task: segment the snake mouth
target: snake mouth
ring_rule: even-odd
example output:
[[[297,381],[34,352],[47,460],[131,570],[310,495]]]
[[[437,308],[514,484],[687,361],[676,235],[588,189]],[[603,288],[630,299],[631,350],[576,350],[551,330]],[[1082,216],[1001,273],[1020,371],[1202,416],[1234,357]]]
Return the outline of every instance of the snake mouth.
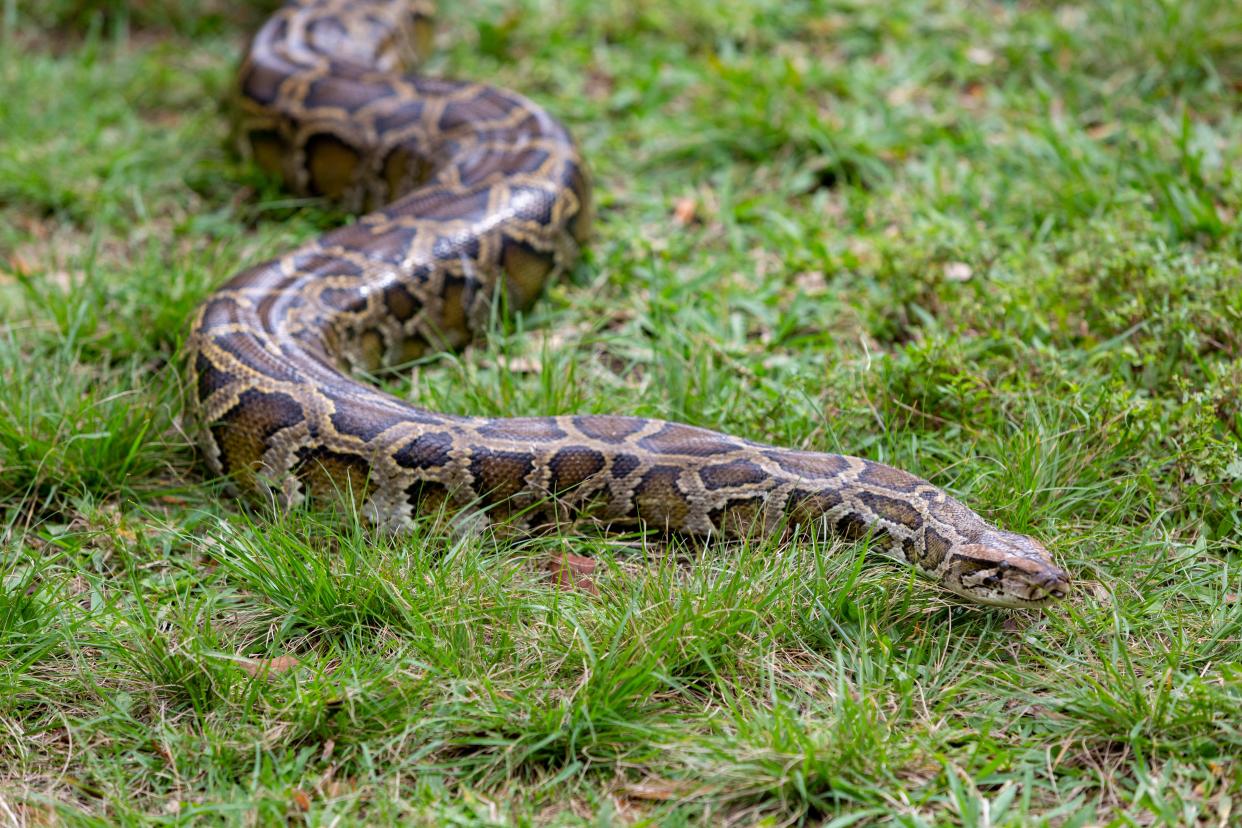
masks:
[[[1052,572],[1047,574],[1037,583],[1032,585],[1028,599],[1030,601],[1040,603],[1062,600],[1068,595],[1070,588],[1068,577],[1058,572]]]

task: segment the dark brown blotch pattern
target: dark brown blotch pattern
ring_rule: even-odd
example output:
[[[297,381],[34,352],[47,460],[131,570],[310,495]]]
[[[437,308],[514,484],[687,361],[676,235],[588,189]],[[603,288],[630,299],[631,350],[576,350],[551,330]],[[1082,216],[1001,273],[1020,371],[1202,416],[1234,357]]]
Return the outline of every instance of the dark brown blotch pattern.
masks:
[[[736,451],[738,447],[732,440],[724,435],[704,429],[673,423],[666,423],[658,432],[638,440],[638,446],[658,454],[671,454],[704,457]]]
[[[430,469],[441,469],[448,465],[454,443],[451,435],[443,432],[428,432],[398,448],[393,454],[393,459],[403,468],[414,471]]]
[[[305,149],[311,189],[314,194],[335,198],[342,197],[359,172],[360,157],[357,151],[335,135],[325,133],[309,137],[305,144]]]
[[[203,332],[209,332],[216,328],[236,323],[244,312],[233,297],[226,295],[218,295],[210,300],[201,309],[198,331]],[[247,271],[242,275],[250,276],[253,271]]]
[[[860,482],[879,487],[905,493],[912,493],[921,486],[926,485],[924,481],[913,475],[890,466],[877,463],[865,462],[858,478]]]
[[[315,100],[317,106],[336,108],[343,110],[348,113],[354,112],[361,104],[370,102],[366,97],[360,100],[358,84],[352,83],[349,79],[336,76],[325,76],[312,81],[309,86],[308,95]]]
[[[228,386],[235,378],[227,372],[218,369],[200,352],[195,358],[194,371],[196,375],[198,399],[203,402],[214,392]]]
[[[226,471],[252,477],[257,470],[273,436],[278,432],[302,422],[305,416],[301,405],[291,396],[281,393],[269,393],[251,388],[240,395],[236,404],[212,425],[210,431],[221,454],[221,463]]]
[[[288,156],[290,149],[288,144],[278,131],[266,129],[255,129],[248,132],[245,139],[250,144],[250,151],[256,163],[265,170],[271,173],[282,174],[284,165],[283,161]]]
[[[761,534],[764,528],[762,524],[764,499],[759,495],[728,498],[723,505],[709,511],[709,518],[717,531],[736,536],[746,536],[756,532]]]
[[[543,287],[545,280],[555,267],[555,260],[553,256],[519,240],[505,238],[502,264],[507,277],[506,284],[509,290],[509,298],[516,309],[525,309],[537,298]]]
[[[338,400],[335,409],[330,418],[333,427],[342,434],[358,437],[365,442],[371,441],[384,431],[410,419],[403,412],[372,406],[351,405],[346,400]]]
[[[470,463],[470,468],[475,490],[485,504],[495,504],[507,501],[527,488],[525,479],[533,468],[533,458],[525,452],[497,451],[475,446]]]
[[[847,511],[842,514],[837,520],[835,526],[836,531],[848,540],[858,540],[867,536],[870,531],[870,525],[861,515]]]
[[[267,350],[261,340],[249,333],[238,332],[217,333],[213,337],[215,346],[226,353],[238,362],[265,377],[279,381],[294,382],[301,378],[296,369],[287,361]]]
[[[787,502],[786,509],[790,516],[791,523],[795,525],[804,525],[812,523],[828,512],[842,505],[844,501],[839,492],[829,489],[815,491],[800,489],[794,489],[789,495]]]
[[[407,258],[418,234],[417,229],[396,225],[389,225],[379,229],[360,222],[332,232],[329,236],[323,239],[324,244],[359,250],[369,259],[392,265],[399,265]]]
[[[700,470],[699,475],[706,489],[715,490],[725,488],[748,487],[766,482],[770,479],[768,474],[758,465],[748,460],[737,460],[731,462],[706,466]]]
[[[414,513],[423,515],[432,514],[445,507],[449,504],[449,493],[447,487],[440,482],[425,480],[419,480],[406,487],[405,493],[407,501],[413,509]]]
[[[421,303],[404,284],[394,283],[386,287],[383,294],[385,307],[391,316],[400,322],[405,322],[414,317],[421,307]]]
[[[478,433],[485,437],[503,440],[532,441],[542,443],[562,440],[567,436],[553,418],[507,418],[495,420],[478,428]]]
[[[396,204],[411,211],[417,210],[415,215],[433,222],[452,220],[466,220],[485,217],[489,212],[490,188],[482,187],[474,191],[463,193],[449,193],[437,190],[427,191],[416,191]]]
[[[326,251],[318,246],[292,254],[285,263],[296,273],[288,278],[290,280],[273,286],[274,292],[293,287],[297,282],[304,281],[307,276],[341,276],[358,277],[363,275],[363,270],[358,263]],[[322,243],[327,244],[331,239],[325,238]]]
[[[604,415],[578,416],[572,418],[573,426],[586,438],[616,445],[624,443],[628,438],[642,430],[646,426],[648,421],[639,418]]]
[[[549,462],[550,479],[549,488],[553,494],[560,494],[570,490],[603,471],[606,461],[604,455],[593,449],[583,446],[570,446],[558,450]]]
[[[951,542],[942,536],[933,528],[929,525],[925,529],[924,548],[921,563],[929,569],[937,568],[944,560],[952,546]]]
[[[634,454],[622,453],[614,456],[611,468],[611,474],[616,479],[623,479],[640,467],[641,462]]]
[[[328,307],[349,314],[357,314],[367,309],[367,296],[355,287],[325,287],[319,294],[321,302]]]
[[[423,101],[406,99],[401,106],[375,116],[374,123],[376,131],[381,134],[394,135],[406,132],[411,125],[420,126],[425,108]]]
[[[297,461],[293,470],[294,475],[303,485],[303,492],[315,498],[334,500],[344,499],[360,505],[369,495],[372,485],[370,479],[370,464],[358,455],[339,452],[320,446],[300,448],[296,453]]]
[[[278,98],[281,86],[286,78],[287,74],[261,61],[248,62],[244,69],[240,85],[244,95],[261,104],[272,105]]]
[[[819,479],[827,479],[837,476],[849,469],[849,462],[843,457],[839,455],[772,449],[764,452],[765,456],[785,471],[800,478]]]
[[[922,515],[906,501],[869,491],[861,491],[857,496],[869,509],[891,522],[898,523],[913,530],[922,525]]]
[[[689,513],[689,505],[678,484],[680,469],[675,466],[658,465],[646,472],[635,488],[631,517],[636,517],[656,528],[665,529],[683,526]]]

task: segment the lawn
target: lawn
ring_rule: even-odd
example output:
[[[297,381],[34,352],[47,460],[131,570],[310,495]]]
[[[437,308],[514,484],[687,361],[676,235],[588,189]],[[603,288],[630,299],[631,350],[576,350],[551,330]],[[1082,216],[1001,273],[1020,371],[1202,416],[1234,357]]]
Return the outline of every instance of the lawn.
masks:
[[[756,541],[705,545],[656,537],[456,535],[432,522],[397,540],[375,536],[352,515],[249,509],[208,477],[183,424],[181,345],[195,304],[232,273],[348,220],[328,204],[293,198],[230,152],[224,100],[241,46],[265,12],[219,0],[0,0],[0,823],[617,824],[1236,825],[1242,806],[1242,16],[1230,0],[1054,2],[799,0],[477,0],[446,5],[431,70],[521,89],[570,125],[592,166],[600,215],[586,259],[524,318],[495,320],[485,343],[425,360],[386,386],[431,407],[476,415],[606,411],[664,417],[790,446],[868,456],[928,477],[1006,528],[1041,537],[1076,580],[1072,598],[1044,613],[968,607],[852,543]],[[597,561],[589,589],[560,586],[546,563],[565,551]]]

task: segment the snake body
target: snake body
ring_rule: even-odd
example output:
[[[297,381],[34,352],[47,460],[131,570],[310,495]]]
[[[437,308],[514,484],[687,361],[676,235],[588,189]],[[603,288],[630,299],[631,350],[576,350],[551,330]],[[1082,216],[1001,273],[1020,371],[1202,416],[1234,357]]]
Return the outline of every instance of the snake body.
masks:
[[[245,151],[300,192],[332,198],[364,213],[357,221],[234,276],[199,307],[188,342],[191,403],[208,464],[244,490],[275,497],[284,505],[349,491],[371,522],[398,530],[428,512],[474,513],[525,528],[592,518],[614,526],[644,527],[707,536],[753,536],[800,527],[856,538],[871,536],[874,548],[910,564],[948,589],[981,603],[1037,607],[1065,594],[1069,580],[1038,540],[996,528],[938,487],[903,471],[867,459],[775,447],[687,425],[627,416],[468,417],[421,409],[352,378],[349,372],[399,364],[432,350],[462,346],[484,325],[498,297],[517,310],[534,302],[545,283],[570,266],[587,237],[591,210],[584,163],[564,126],[519,94],[489,86],[403,74],[410,57],[429,42],[430,7],[406,0],[294,0],[278,10],[255,35],[241,67],[239,132]]]

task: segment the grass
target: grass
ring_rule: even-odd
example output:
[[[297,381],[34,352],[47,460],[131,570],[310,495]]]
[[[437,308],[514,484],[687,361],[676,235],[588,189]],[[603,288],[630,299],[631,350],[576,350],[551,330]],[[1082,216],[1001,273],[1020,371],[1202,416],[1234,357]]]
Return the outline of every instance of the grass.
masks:
[[[389,388],[451,411],[490,414],[617,411],[667,417],[792,446],[862,454],[926,475],[1008,528],[1043,537],[1078,581],[1072,599],[1045,614],[968,608],[849,544],[690,545],[639,538],[462,536],[432,521],[399,540],[374,536],[349,513],[275,515],[239,504],[206,477],[183,429],[178,352],[192,307],[227,275],[342,221],[329,205],[291,199],[228,153],[221,105],[240,45],[263,15],[214,1],[0,3],[0,810],[0,823],[616,824],[1229,825],[1242,804],[1242,544],[1242,12],[1235,3],[1108,0],[1094,3],[624,2],[477,0],[447,12],[433,71],[484,79],[527,92],[568,122],[593,165],[601,217],[587,259],[525,318],[497,320],[487,343],[428,361]],[[558,588],[545,563],[565,551],[595,559],[594,591]]]

